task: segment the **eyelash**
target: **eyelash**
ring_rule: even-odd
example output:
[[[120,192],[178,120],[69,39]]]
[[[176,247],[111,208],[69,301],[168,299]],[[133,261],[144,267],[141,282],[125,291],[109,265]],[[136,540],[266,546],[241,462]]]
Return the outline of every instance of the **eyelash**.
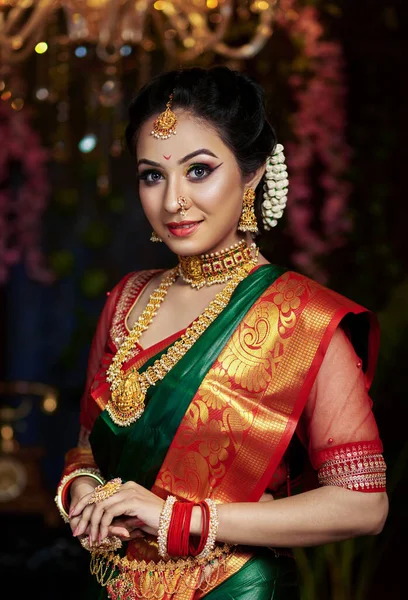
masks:
[[[195,164],[190,166],[186,172],[186,176],[195,169],[199,169],[203,170],[208,173],[202,177],[198,177],[193,179],[193,181],[200,181],[206,179],[214,170],[214,169],[204,164]],[[144,181],[144,184],[150,186],[155,185],[159,180],[158,178],[154,181],[149,180],[148,177],[151,175],[157,174],[161,175],[163,174],[159,171],[151,169],[150,170],[146,170],[139,174],[138,177],[139,181]]]

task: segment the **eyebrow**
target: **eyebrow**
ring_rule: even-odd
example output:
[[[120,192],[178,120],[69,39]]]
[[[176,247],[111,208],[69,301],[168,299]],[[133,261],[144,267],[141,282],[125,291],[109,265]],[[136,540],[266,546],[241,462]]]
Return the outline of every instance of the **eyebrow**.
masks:
[[[178,161],[179,166],[184,163],[198,155],[205,154],[213,157],[218,158],[213,152],[206,148],[202,148],[188,154]],[[145,158],[143,158],[138,161],[138,166],[141,164],[146,164],[157,167],[163,167],[160,163],[155,162]]]

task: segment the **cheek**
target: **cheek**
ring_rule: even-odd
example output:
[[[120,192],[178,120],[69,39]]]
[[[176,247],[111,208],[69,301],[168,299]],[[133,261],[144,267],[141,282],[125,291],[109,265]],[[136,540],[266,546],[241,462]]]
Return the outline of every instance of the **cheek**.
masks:
[[[139,198],[143,209],[146,215],[153,215],[160,209],[161,199],[161,194],[158,189],[160,186],[155,186],[149,187],[142,184],[139,187]]]
[[[210,210],[220,210],[221,207],[229,211],[235,206],[240,210],[241,190],[237,181],[236,174],[226,175],[224,173],[222,177],[210,177],[205,183],[195,184],[191,191],[191,196],[196,202],[201,203]]]

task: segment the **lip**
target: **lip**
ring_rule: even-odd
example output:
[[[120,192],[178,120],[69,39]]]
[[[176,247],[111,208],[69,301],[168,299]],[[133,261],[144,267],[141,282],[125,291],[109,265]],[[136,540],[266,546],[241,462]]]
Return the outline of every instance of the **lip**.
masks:
[[[202,221],[193,221],[189,220],[191,221],[172,222],[166,224],[167,227],[179,227],[183,225],[187,225],[192,224],[199,223]]]
[[[184,237],[192,235],[196,231],[200,225],[202,221],[183,221],[175,223],[175,222],[166,224],[167,227],[171,234],[177,237]],[[182,225],[191,225],[191,227],[186,228]]]

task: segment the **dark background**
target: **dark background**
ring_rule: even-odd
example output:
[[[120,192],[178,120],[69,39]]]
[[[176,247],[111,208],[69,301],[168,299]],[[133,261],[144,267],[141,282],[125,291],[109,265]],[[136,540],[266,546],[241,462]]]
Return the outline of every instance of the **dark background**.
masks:
[[[40,402],[34,399],[31,414],[15,427],[21,450],[28,449],[22,460],[39,469],[33,476],[39,483],[41,501],[24,510],[2,503],[0,515],[0,529],[4,541],[0,550],[0,574],[13,585],[13,597],[22,598],[34,590],[44,598],[71,598],[87,571],[87,557],[55,513],[53,499],[67,449],[76,444],[79,399],[84,382],[89,344],[107,291],[129,270],[173,265],[173,258],[160,245],[149,243],[150,230],[134,198],[134,179],[130,157],[124,154],[111,166],[112,190],[108,195],[99,194],[94,185],[103,157],[97,154],[90,159],[73,150],[69,160],[50,160],[48,167],[53,190],[43,218],[43,246],[47,259],[58,277],[51,287],[31,279],[23,263],[12,266],[8,280],[0,289],[3,381],[40,381],[58,389],[58,409],[50,415],[40,410]],[[319,8],[329,38],[341,41],[345,58],[347,139],[354,155],[347,176],[353,187],[348,207],[353,226],[344,245],[318,260],[328,274],[327,285],[378,313],[382,334],[377,374],[371,391],[388,467],[390,514],[384,530],[379,536],[309,551],[302,555],[306,571],[320,576],[318,592],[305,578],[304,598],[356,599],[405,598],[403,576],[407,555],[407,461],[405,379],[408,280],[407,269],[408,246],[406,194],[407,116],[404,85],[408,68],[404,0],[390,2],[377,0],[361,1],[346,0],[339,2],[310,2]],[[293,101],[277,73],[276,60],[290,60],[292,51],[279,30],[257,57],[237,66],[265,85],[282,139],[289,135]],[[70,136],[77,141],[85,131],[86,71],[73,73],[70,88]],[[272,260],[300,270],[292,261],[294,243],[284,223],[269,247]],[[32,121],[45,147],[52,147],[55,123],[49,117],[50,108],[33,104]],[[125,101],[131,97],[139,71],[135,68],[124,74]],[[150,58],[150,73],[156,73],[166,66],[159,55]],[[28,66],[25,75],[29,91],[34,86],[38,72]],[[222,63],[219,58],[203,57],[201,64]],[[125,121],[125,111],[116,119],[119,126]],[[276,85],[271,87],[271,79],[276,76]]]

